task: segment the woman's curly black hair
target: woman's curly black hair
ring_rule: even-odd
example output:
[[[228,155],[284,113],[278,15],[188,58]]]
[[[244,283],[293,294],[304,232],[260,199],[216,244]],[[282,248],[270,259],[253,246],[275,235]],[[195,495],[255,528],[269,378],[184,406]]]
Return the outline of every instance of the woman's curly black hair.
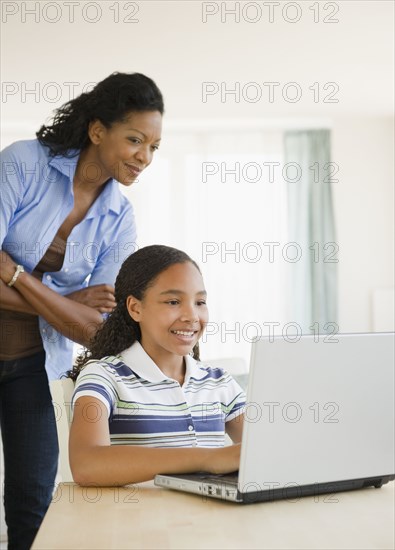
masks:
[[[55,115],[51,125],[43,125],[36,134],[40,143],[48,147],[52,156],[61,154],[67,157],[75,156],[89,145],[90,141],[88,134],[89,123],[98,119],[107,128],[111,127],[113,123],[123,121],[128,113],[134,112],[157,111],[163,114],[164,106],[162,94],[153,80],[141,73],[125,73],[115,72],[100,82],[90,91],[82,94],[66,103],[55,111]]]
[[[198,265],[184,252],[174,248],[162,245],[151,245],[140,249],[128,257],[122,264],[115,283],[115,297],[117,304],[115,308],[95,335],[88,350],[78,358],[74,367],[68,374],[74,381],[83,367],[88,361],[116,355],[128,348],[135,342],[141,340],[140,324],[132,319],[127,310],[126,301],[129,296],[133,296],[139,300],[143,299],[146,290],[153,285],[158,275],[174,264],[190,262],[200,271]],[[193,357],[199,361],[199,347],[197,342],[193,349]]]

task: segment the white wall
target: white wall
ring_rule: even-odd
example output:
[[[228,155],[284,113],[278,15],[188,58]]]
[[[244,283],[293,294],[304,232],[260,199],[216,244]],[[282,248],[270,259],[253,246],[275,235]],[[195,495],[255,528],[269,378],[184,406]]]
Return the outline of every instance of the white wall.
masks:
[[[77,3],[73,24],[64,2],[58,1],[59,13],[44,8],[56,2],[3,2],[2,49],[2,80],[9,84],[3,107],[3,123],[34,121],[37,126],[49,115],[51,110],[69,98],[72,81],[76,83],[75,92],[80,93],[84,84],[98,80],[115,70],[144,72],[156,80],[165,94],[168,118],[288,117],[307,116],[315,117],[347,115],[390,115],[393,111],[393,25],[394,3],[383,0],[337,1],[338,13],[332,16],[330,7],[320,6],[320,22],[314,23],[313,2],[300,2],[301,17],[297,23],[287,22],[281,12],[286,2],[276,9],[272,24],[262,2],[249,3],[261,6],[261,19],[255,23],[247,22],[253,15],[252,11],[243,14],[244,2],[210,2],[220,11],[203,22],[204,1],[151,1],[135,2],[139,7],[135,23],[122,23],[130,8],[126,2],[100,2],[101,15],[96,23],[87,22],[96,14],[91,10],[84,11],[84,0]],[[253,81],[262,87],[262,99],[256,103],[241,99],[238,103],[228,95],[226,102],[221,102],[219,94],[202,101],[201,91],[203,82],[224,83],[228,89],[237,81],[242,86]],[[303,90],[302,100],[290,104],[277,92],[273,103],[268,102],[268,87],[262,83],[280,81],[278,90],[291,81],[297,82]],[[315,83],[335,82],[339,86],[338,103],[323,103],[323,99],[329,88],[316,104],[308,87]],[[241,6],[240,22],[235,24],[235,17],[220,13],[223,6],[230,8],[236,4]],[[23,102],[23,88],[33,89],[39,83],[37,98],[30,94]],[[121,22],[114,23],[114,4],[119,4]],[[32,9],[36,6],[36,15],[24,14],[23,4]],[[11,3],[16,11],[15,15],[5,15],[5,9]],[[45,86],[52,82],[57,83],[60,96],[56,102],[56,88]],[[339,22],[323,23],[325,17]],[[55,23],[48,23],[57,15],[60,19]]]
[[[342,331],[347,332],[370,331],[374,329],[373,320],[373,293],[375,289],[387,288],[394,285],[394,122],[392,117],[343,117],[335,120],[333,127],[333,160],[339,164],[339,182],[334,185],[334,205],[336,217],[339,251],[339,324]],[[393,304],[388,304],[388,308],[393,308]]]

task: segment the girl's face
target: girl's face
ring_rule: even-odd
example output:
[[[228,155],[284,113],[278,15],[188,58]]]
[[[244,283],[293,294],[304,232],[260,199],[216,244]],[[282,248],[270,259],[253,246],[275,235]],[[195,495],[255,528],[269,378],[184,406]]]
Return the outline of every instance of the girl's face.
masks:
[[[208,320],[208,311],[206,303],[206,293],[202,277],[197,268],[190,262],[186,262],[172,265],[158,276],[153,285],[146,290],[143,300],[138,300],[131,296],[127,300],[128,311],[132,318],[139,323],[142,336],[141,343],[147,353],[157,362],[172,355],[183,356],[189,354],[202,334]]]
[[[152,161],[154,153],[159,147],[161,137],[162,115],[157,111],[150,111],[146,112],[133,112],[126,116],[124,121],[115,123],[108,129],[98,120],[90,124],[89,133],[94,153],[96,166],[94,170],[101,181],[105,181],[110,178],[114,178],[124,185],[131,185]]]

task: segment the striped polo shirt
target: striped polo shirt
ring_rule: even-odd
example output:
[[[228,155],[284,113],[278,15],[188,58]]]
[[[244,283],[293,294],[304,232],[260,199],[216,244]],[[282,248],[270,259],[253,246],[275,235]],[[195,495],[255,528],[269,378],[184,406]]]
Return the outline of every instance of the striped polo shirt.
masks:
[[[183,386],[173,379],[167,378],[145,351],[139,342],[135,342],[132,346],[116,356],[106,357],[99,361],[90,361],[83,369],[77,379],[72,402],[72,406],[78,406],[77,399],[82,396],[92,396],[103,402],[107,406],[111,444],[120,445],[141,445],[153,447],[216,447],[224,445],[225,431],[225,423],[235,418],[244,411],[245,395],[238,383],[223,369],[211,367],[198,362],[189,356],[185,356],[186,370]],[[92,409],[88,417],[94,417]]]

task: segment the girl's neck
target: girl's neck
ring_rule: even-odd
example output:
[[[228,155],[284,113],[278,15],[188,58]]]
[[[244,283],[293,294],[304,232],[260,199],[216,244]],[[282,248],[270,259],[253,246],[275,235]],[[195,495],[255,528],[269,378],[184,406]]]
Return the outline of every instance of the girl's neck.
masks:
[[[141,342],[142,347],[166,377],[176,380],[181,385],[183,384],[185,376],[186,368],[185,360],[183,356],[176,355],[168,352],[151,349],[150,346],[144,344],[143,338]]]
[[[164,368],[158,365],[160,369],[167,377],[175,380],[182,386],[184,382],[185,378],[186,369],[185,360],[182,356],[181,358],[181,362],[182,360],[181,366],[174,369],[170,368]]]

